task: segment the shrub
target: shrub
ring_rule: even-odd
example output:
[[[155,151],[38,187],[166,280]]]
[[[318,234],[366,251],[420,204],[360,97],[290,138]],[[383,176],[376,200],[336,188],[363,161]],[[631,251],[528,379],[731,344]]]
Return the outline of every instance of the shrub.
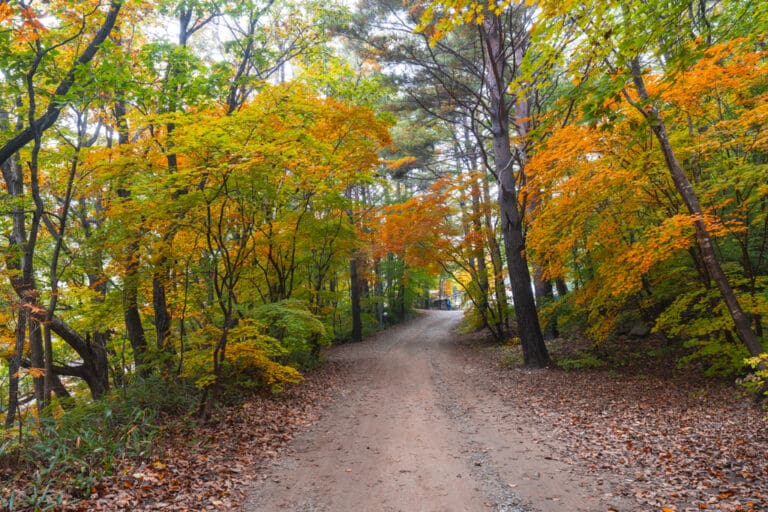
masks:
[[[768,353],[763,352],[758,356],[746,359],[745,363],[755,371],[745,377],[736,381],[749,390],[755,395],[757,399],[761,400],[768,396]]]
[[[194,387],[182,382],[169,382],[159,378],[150,378],[133,384],[122,393],[114,393],[98,401],[78,404],[62,411],[55,402],[41,418],[36,432],[15,448],[19,455],[19,463],[34,469],[34,477],[24,496],[20,494],[9,497],[1,508],[12,510],[17,507],[45,510],[54,508],[61,497],[50,493],[48,483],[55,480],[75,497],[87,497],[96,482],[113,471],[121,459],[151,457],[154,447],[153,442],[159,430],[161,415],[178,416],[192,410],[196,402]]]
[[[587,351],[580,351],[572,355],[562,358],[557,361],[558,366],[564,370],[569,371],[595,369],[601,369],[608,365],[606,362],[599,358],[594,353]]]
[[[306,368],[314,366],[318,360],[321,347],[330,344],[331,338],[321,320],[312,313],[304,302],[290,299],[264,305],[257,308],[252,312],[255,319],[266,326],[266,334],[277,341],[283,349],[279,359],[283,363],[300,368]]]

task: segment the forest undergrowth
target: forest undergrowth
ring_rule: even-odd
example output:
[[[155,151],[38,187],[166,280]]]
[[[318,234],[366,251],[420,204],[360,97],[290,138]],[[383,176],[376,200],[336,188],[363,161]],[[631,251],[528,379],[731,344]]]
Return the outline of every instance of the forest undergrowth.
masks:
[[[68,472],[45,467],[45,461],[38,461],[38,465],[28,463],[14,469],[0,468],[0,480],[11,482],[0,494],[0,511],[148,511],[153,510],[196,511],[235,510],[244,497],[250,482],[262,464],[277,457],[297,432],[306,427],[316,419],[319,408],[331,398],[341,379],[341,369],[331,362],[307,373],[301,384],[288,387],[278,395],[268,391],[252,392],[220,407],[211,422],[205,424],[168,415],[160,417],[153,425],[156,431],[151,440],[151,450],[126,455],[115,461],[107,471],[103,464],[83,468],[83,476],[90,477],[87,488],[82,488],[83,478],[77,479],[67,464]],[[41,471],[50,473],[39,479]]]

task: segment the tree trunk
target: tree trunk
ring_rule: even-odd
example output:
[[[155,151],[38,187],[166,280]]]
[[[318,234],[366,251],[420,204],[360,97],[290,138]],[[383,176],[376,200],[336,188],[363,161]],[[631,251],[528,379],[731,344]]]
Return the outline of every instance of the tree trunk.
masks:
[[[703,212],[697,195],[690,181],[680,165],[669,140],[665,124],[657,107],[649,101],[649,95],[645,86],[639,59],[635,57],[630,64],[634,85],[643,104],[634,103],[634,106],[649,120],[653,132],[659,143],[672,179],[690,214],[696,217],[694,224],[697,242],[707,271],[716,284],[733,320],[735,332],[747,348],[752,356],[757,356],[765,351],[752,329],[750,321],[744,313],[732,288],[716,257],[712,241],[703,218]]]
[[[373,262],[374,284],[375,306],[375,311],[378,327],[381,330],[384,326],[384,310],[383,297],[384,291],[383,287],[381,261],[379,257]]]
[[[146,337],[138,308],[138,290],[137,275],[135,267],[135,263],[131,262],[126,272],[123,293],[123,316],[126,329],[126,333],[134,355],[134,363],[136,370],[141,377],[147,377],[151,373],[145,362],[144,357],[147,347]],[[129,258],[134,258],[136,254],[129,254]],[[128,252],[133,252],[132,247]]]
[[[537,305],[540,309],[545,302],[553,298],[553,288],[551,282],[543,279],[543,269],[540,263],[532,260],[534,292]],[[526,212],[530,216],[536,207],[536,198],[531,198],[527,207]],[[526,109],[518,108],[518,119],[522,116],[527,117],[528,113]],[[527,130],[527,122],[520,121],[522,135],[526,134]]]
[[[563,298],[568,292],[568,288],[566,283],[565,282],[562,278],[556,278],[555,281],[555,286],[557,291],[558,297],[559,298]]]
[[[524,364],[529,367],[542,368],[549,364],[549,357],[540,327],[533,292],[531,288],[531,279],[525,255],[525,242],[522,231],[522,226],[516,198],[507,186],[502,184],[500,188],[499,199],[502,217],[502,225],[516,319],[524,357]]]
[[[538,306],[541,307],[545,302],[553,297],[553,288],[551,282],[542,279],[543,271],[540,266],[534,264],[533,274],[535,297]]]
[[[221,385],[221,378],[223,374],[223,365],[225,358],[225,354],[231,320],[231,313],[225,313],[223,326],[221,334],[213,353],[214,377],[213,383],[207,386],[203,393],[198,411],[198,420],[203,423],[207,423],[212,417],[213,408],[217,401],[219,392]]]
[[[480,295],[479,297],[478,310],[485,323],[489,325],[488,318],[490,308],[489,301],[490,288],[487,264],[485,256],[484,231],[481,218],[480,190],[477,182],[475,179],[472,184],[472,231],[474,232],[476,242],[473,248],[473,255],[476,262],[476,267],[477,281]],[[499,341],[503,336],[503,329],[500,328],[500,320],[497,316],[493,326],[487,325],[493,333],[494,337]]]
[[[482,25],[485,37],[486,80],[490,96],[490,117],[492,132],[494,161],[499,187],[498,197],[507,262],[520,340],[523,351],[524,363],[527,367],[542,368],[549,364],[549,357],[540,328],[525,251],[525,242],[521,207],[518,201],[519,190],[516,181],[510,138],[509,118],[511,105],[507,97],[507,82],[505,78],[507,65],[504,47],[506,43],[499,16],[488,11]],[[522,173],[522,169],[518,169],[517,173]]]
[[[349,262],[350,276],[351,311],[352,321],[352,328],[351,339],[356,342],[362,340],[361,298],[361,290],[360,281],[358,273],[358,256],[354,250]]]
[[[42,372],[42,375],[33,377],[34,387],[34,394],[37,408],[39,413],[42,413],[43,408],[49,400],[45,392],[45,380],[44,371],[46,367],[45,355],[41,325],[30,317],[29,324],[30,367]],[[29,303],[33,307],[40,307],[35,303]]]
[[[87,340],[90,356],[87,363],[83,365],[83,379],[85,380],[94,399],[97,399],[104,395],[109,389],[108,356],[106,345],[108,334],[98,332],[93,334],[93,338]]]
[[[139,240],[133,240],[128,245],[124,256],[126,263],[123,281],[123,299],[122,303],[124,323],[126,328],[126,333],[134,355],[134,366],[139,376],[146,377],[151,373],[144,358],[147,348],[146,337],[138,307],[139,263]],[[126,118],[126,103],[121,97],[115,102],[114,111],[118,134],[118,145],[123,146],[129,144],[129,129]],[[117,189],[117,195],[124,201],[131,201],[131,191],[122,186]]]
[[[5,422],[5,427],[10,428],[13,424],[15,420],[15,416],[19,408],[19,378],[18,373],[21,368],[21,359],[26,338],[27,318],[27,311],[22,308],[18,311],[15,335],[15,341],[14,352],[10,358],[8,363],[9,373],[9,391],[8,410]]]
[[[486,209],[484,222],[486,231],[485,238],[489,248],[493,268],[494,284],[494,289],[500,330],[505,333],[509,331],[508,305],[504,280],[504,266],[500,248],[489,209]],[[486,173],[483,177],[483,196],[485,204],[491,205],[489,180]]]
[[[165,262],[165,257],[163,257],[161,262],[155,270],[152,280],[153,290],[152,298],[155,318],[156,344],[158,351],[172,351],[169,347],[169,338],[171,327],[171,315],[168,307],[165,286],[165,276],[164,272],[167,268]]]

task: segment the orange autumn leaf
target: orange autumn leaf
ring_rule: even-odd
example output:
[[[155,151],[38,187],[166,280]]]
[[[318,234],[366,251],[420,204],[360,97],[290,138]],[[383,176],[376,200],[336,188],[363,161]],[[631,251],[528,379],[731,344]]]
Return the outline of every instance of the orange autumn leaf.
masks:
[[[10,19],[13,15],[13,8],[6,2],[2,2],[4,3],[0,3],[0,22]]]
[[[15,373],[12,377],[19,378],[25,376],[29,376],[33,378],[39,378],[44,377],[46,373],[44,368],[35,368],[31,367],[31,368],[22,369]]]

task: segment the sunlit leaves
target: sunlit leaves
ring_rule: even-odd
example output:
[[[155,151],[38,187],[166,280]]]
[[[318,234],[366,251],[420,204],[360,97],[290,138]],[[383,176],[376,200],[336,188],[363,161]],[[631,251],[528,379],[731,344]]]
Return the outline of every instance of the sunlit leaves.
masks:
[[[13,9],[8,2],[3,2],[0,6],[0,22],[3,22],[9,19],[13,14]]]
[[[139,139],[134,145],[118,148],[119,153],[104,170],[109,179],[131,190],[130,202],[114,195],[110,202],[110,217],[144,226],[121,245],[137,239],[148,264],[160,255],[177,260],[176,272],[186,273],[187,287],[183,294],[176,283],[169,283],[169,303],[178,312],[184,306],[186,315],[214,325],[193,334],[197,348],[185,361],[201,387],[213,384],[206,361],[222,331],[227,304],[236,305],[238,318],[261,314],[257,305],[286,299],[306,287],[297,272],[321,253],[343,260],[354,242],[346,218],[352,205],[345,193],[350,187],[373,182],[373,173],[380,162],[376,151],[389,142],[386,126],[370,110],[333,100],[318,98],[306,87],[296,84],[263,88],[253,101],[229,115],[218,109],[184,115],[167,114],[143,120],[161,128],[170,119],[174,124],[172,148],[178,163],[171,173],[164,164],[168,132],[157,128],[152,138]],[[243,331],[247,323],[241,319],[228,333],[228,360],[243,372],[252,367],[261,367],[263,382],[273,385],[297,379],[294,371],[271,361],[287,353],[313,349],[300,346],[314,339],[320,344],[324,338],[323,329],[287,337],[267,330],[249,334]],[[178,224],[172,237],[165,236],[170,221]],[[204,301],[201,310],[191,306],[190,297]],[[303,322],[318,323],[309,312]]]
[[[420,23],[416,30],[426,33],[433,44],[458,27],[467,24],[482,25],[487,15],[500,16],[508,7],[529,2],[523,2],[515,0],[490,0],[486,1],[468,0],[451,0],[449,1],[417,2],[411,2],[411,9],[419,13]]]
[[[579,288],[574,300],[587,314],[591,332],[598,340],[610,335],[619,313],[638,306],[647,315],[656,308],[670,308],[657,319],[660,332],[689,339],[720,339],[729,328],[726,312],[715,294],[698,303],[702,309],[696,322],[678,312],[694,309],[693,302],[674,297],[700,297],[710,285],[697,254],[693,224],[702,219],[715,240],[729,275],[746,310],[760,319],[762,308],[748,297],[762,297],[764,290],[756,273],[764,274],[759,241],[765,234],[765,139],[764,97],[766,88],[765,55],[747,36],[713,43],[700,36],[681,41],[660,33],[657,25],[631,30],[655,9],[681,24],[692,23],[694,31],[703,29],[691,13],[647,3],[638,12],[623,10],[606,2],[594,6],[594,13],[610,14],[615,23],[608,34],[587,12],[581,20],[583,32],[563,54],[581,48],[566,68],[575,83],[570,106],[558,105],[559,112],[579,112],[570,126],[553,112],[546,125],[548,138],[531,162],[534,191],[540,198],[530,234],[534,257],[544,265],[547,275],[572,278]],[[624,63],[638,54],[644,63],[644,79],[651,99],[660,110],[670,138],[702,202],[703,215],[689,215],[681,204],[643,114],[651,106],[642,104]],[[652,33],[671,54],[653,56],[638,42],[647,41]],[[696,348],[712,358],[715,345]],[[558,6],[544,4],[545,11],[556,17]]]

